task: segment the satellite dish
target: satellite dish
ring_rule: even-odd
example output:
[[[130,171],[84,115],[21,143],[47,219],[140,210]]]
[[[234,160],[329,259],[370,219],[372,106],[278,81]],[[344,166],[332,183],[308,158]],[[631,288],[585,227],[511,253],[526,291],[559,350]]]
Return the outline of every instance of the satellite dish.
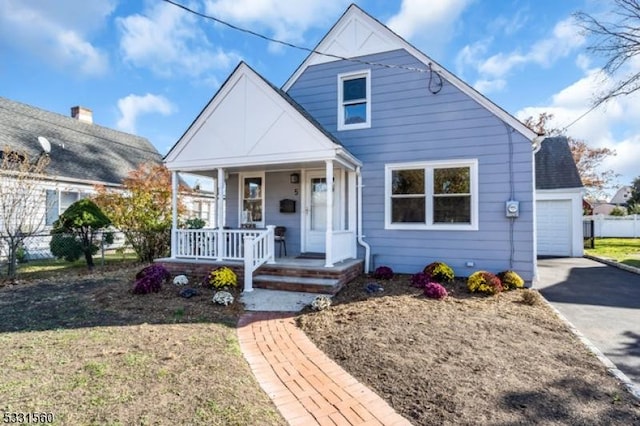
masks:
[[[44,136],[39,136],[38,138],[38,142],[39,142],[45,154],[49,154],[51,150],[51,145],[47,138],[43,137]]]

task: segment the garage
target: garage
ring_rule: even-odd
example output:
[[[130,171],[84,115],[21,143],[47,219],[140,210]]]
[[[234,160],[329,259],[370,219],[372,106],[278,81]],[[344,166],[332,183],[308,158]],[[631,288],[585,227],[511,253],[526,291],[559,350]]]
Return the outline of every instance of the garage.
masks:
[[[549,137],[544,139],[535,155],[536,211],[536,231],[537,255],[542,256],[557,256],[578,257],[583,255],[582,218],[582,207],[583,187],[566,137]]]
[[[571,222],[572,214],[572,200],[538,200],[536,208],[537,232],[537,243],[538,255],[547,256],[572,256],[572,226]]]

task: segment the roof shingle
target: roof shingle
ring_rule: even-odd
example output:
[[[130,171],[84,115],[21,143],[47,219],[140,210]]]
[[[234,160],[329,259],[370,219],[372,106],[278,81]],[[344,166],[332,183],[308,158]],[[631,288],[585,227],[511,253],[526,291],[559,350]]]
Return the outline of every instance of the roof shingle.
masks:
[[[87,180],[111,184],[120,184],[130,171],[134,170],[142,163],[149,162],[160,163],[163,159],[153,145],[145,138],[110,129],[99,125],[87,123],[72,118],[0,97],[0,150],[8,149],[24,151],[32,157],[37,157],[42,151],[37,139],[41,135],[51,142],[50,162],[48,174],[58,177]]]

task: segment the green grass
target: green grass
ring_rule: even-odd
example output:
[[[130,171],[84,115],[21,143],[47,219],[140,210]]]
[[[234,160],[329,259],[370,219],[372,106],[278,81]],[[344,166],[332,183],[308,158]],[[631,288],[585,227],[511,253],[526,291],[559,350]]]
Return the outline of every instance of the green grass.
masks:
[[[595,241],[595,249],[585,249],[585,253],[594,256],[613,260],[620,263],[640,268],[640,238],[597,238]]]
[[[18,265],[18,275],[22,278],[26,279],[31,278],[37,278],[41,276],[45,276],[52,272],[59,272],[68,271],[86,268],[86,261],[82,258],[74,262],[68,262],[62,259],[51,259],[33,260]],[[123,263],[130,263],[138,260],[134,252],[120,254],[112,253],[105,254],[104,263],[105,266]],[[99,254],[94,257],[94,263],[96,268],[102,267],[102,258]]]

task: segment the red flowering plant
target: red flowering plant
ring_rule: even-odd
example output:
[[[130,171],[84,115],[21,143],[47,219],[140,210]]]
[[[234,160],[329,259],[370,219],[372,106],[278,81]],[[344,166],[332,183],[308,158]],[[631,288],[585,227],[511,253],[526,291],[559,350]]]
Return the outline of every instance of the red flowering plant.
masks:
[[[379,279],[388,280],[392,278],[394,274],[392,269],[389,267],[385,266],[381,266],[375,269],[374,274],[373,273],[374,278]]]

